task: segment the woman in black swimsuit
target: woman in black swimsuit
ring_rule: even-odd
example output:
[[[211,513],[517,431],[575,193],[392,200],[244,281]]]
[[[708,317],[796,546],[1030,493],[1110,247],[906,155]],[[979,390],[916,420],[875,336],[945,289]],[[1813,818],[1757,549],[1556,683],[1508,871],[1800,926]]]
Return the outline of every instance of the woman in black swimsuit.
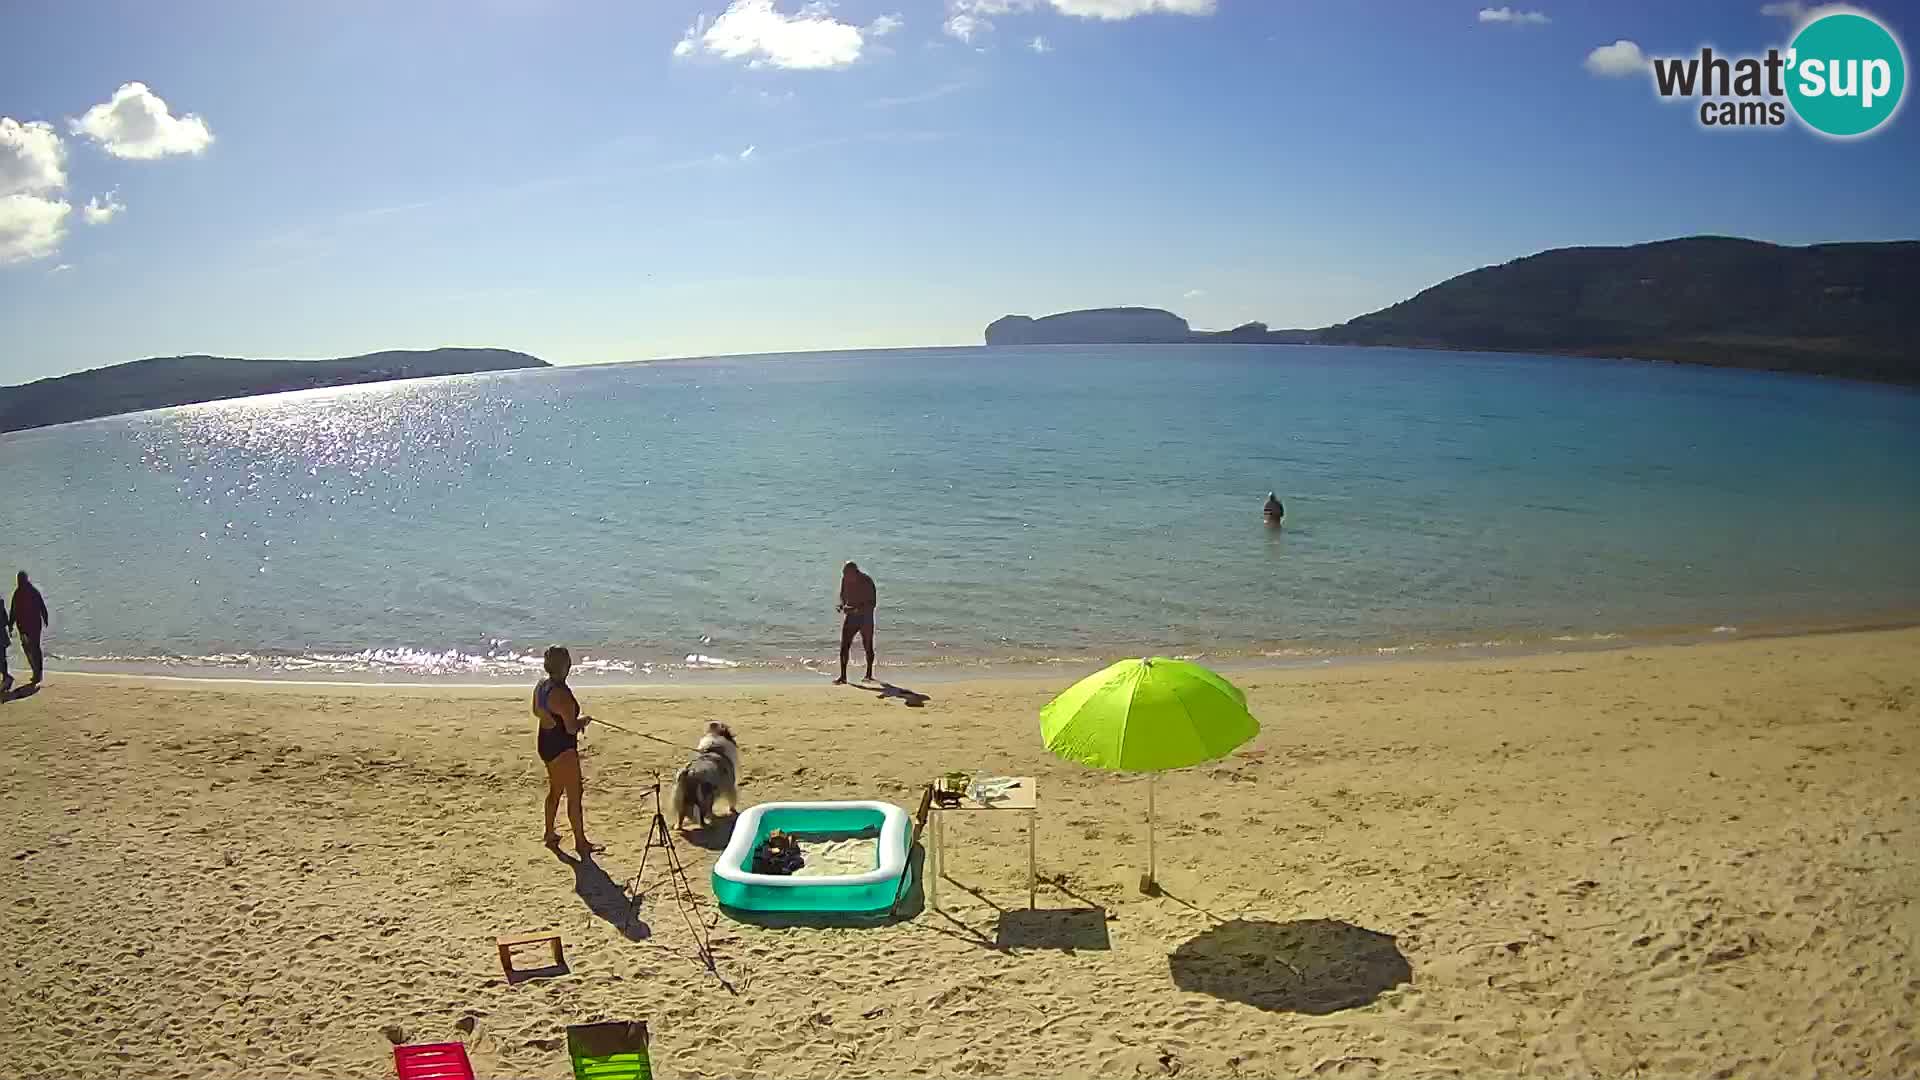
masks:
[[[537,751],[546,768],[549,785],[545,802],[544,839],[549,846],[557,846],[561,839],[554,829],[556,813],[563,794],[568,800],[568,815],[576,849],[583,857],[599,850],[585,835],[582,804],[583,782],[578,753],[578,735],[590,722],[565,681],[572,663],[569,651],[558,645],[547,648],[542,662],[548,676],[535,686],[532,709],[538,722]]]

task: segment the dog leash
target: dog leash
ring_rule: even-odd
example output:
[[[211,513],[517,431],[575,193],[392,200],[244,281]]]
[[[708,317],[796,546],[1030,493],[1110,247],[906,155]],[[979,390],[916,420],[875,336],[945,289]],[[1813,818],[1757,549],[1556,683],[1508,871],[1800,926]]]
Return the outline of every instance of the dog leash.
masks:
[[[667,740],[646,733],[635,731],[595,717],[591,719],[592,723],[606,726],[613,730],[651,740],[674,748],[696,752],[695,748],[685,747]]]

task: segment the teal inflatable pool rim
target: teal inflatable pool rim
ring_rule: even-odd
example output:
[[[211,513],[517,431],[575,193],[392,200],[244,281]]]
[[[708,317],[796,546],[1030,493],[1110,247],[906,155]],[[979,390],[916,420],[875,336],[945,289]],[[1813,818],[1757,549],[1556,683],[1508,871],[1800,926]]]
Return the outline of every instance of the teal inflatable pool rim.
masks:
[[[910,820],[906,811],[893,804],[878,801],[770,802],[747,808],[735,823],[732,837],[712,869],[712,888],[722,907],[751,912],[806,912],[871,914],[891,909],[909,865]],[[773,829],[800,834],[860,834],[878,826],[878,866],[862,873],[826,876],[759,875],[748,870],[753,852]]]

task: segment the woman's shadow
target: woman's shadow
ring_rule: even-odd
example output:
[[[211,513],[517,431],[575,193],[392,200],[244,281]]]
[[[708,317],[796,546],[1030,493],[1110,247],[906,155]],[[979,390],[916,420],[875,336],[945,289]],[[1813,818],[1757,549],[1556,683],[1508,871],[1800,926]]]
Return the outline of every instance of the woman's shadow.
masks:
[[[636,914],[631,899],[621,885],[613,880],[591,855],[571,856],[553,846],[552,851],[558,859],[572,868],[575,876],[575,891],[595,915],[611,924],[630,941],[643,941],[650,938],[651,930]]]

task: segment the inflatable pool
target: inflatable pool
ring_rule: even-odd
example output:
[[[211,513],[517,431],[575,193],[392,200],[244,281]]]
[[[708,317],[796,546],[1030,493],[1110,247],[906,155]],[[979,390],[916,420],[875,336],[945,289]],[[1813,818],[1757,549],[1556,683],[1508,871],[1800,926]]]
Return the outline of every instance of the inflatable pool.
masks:
[[[729,842],[712,869],[712,890],[723,908],[754,912],[817,912],[879,915],[892,907],[908,871],[910,824],[908,814],[898,806],[878,801],[780,802],[752,806],[741,813]],[[775,829],[807,842],[878,834],[877,865],[869,871],[847,874],[808,876],[753,873],[751,869],[753,854]]]

